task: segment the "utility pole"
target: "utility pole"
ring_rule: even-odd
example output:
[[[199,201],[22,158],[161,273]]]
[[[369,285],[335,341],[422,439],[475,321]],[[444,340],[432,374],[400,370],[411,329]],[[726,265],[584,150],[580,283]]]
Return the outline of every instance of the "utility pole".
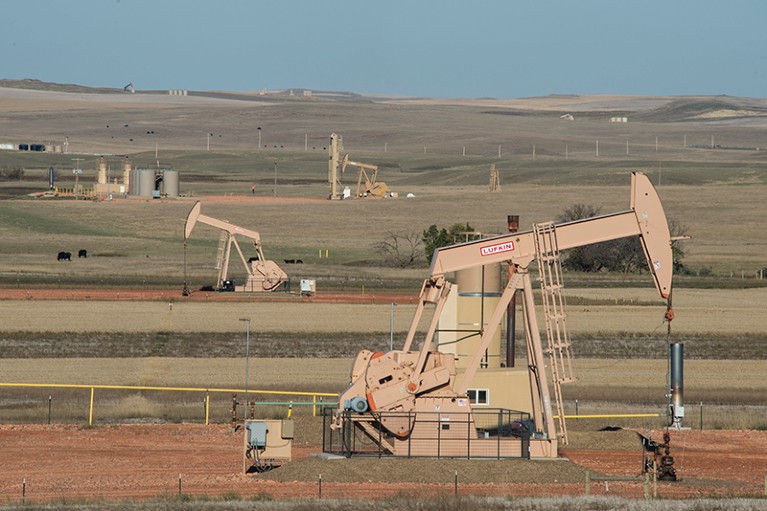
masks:
[[[248,416],[247,415],[248,407],[248,389],[249,375],[248,371],[249,367],[249,355],[250,333],[250,325],[251,321],[250,318],[241,318],[238,320],[246,323],[246,349],[245,372],[245,388],[244,386],[245,394],[245,412],[244,417]]]

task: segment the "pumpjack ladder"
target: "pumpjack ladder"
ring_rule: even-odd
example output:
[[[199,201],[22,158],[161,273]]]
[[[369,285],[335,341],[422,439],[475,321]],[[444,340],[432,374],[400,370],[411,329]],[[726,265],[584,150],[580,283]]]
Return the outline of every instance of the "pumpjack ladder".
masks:
[[[222,275],[224,270],[223,267],[224,261],[227,257],[229,249],[229,242],[230,234],[224,231],[221,231],[219,239],[215,269],[218,270],[218,286],[222,285]]]
[[[571,344],[566,324],[566,303],[562,291],[562,269],[555,224],[551,222],[534,225],[536,255],[546,328],[547,348],[543,351],[549,355],[551,377],[554,390],[558,429],[558,436],[564,444],[568,443],[561,384],[576,381],[573,373],[570,348]]]

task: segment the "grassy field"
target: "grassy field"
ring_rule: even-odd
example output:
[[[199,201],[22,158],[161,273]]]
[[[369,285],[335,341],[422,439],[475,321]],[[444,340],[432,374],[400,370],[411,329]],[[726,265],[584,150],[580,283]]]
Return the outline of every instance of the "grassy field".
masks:
[[[507,213],[521,213],[523,226],[555,218],[566,206],[580,201],[602,206],[604,213],[628,209],[628,175],[623,173],[624,183],[619,186],[542,188],[530,185],[515,186],[490,195],[477,186],[466,189],[443,187],[433,190],[413,189],[417,198],[386,201],[316,201],[304,203],[204,203],[203,213],[260,231],[266,256],[281,263],[283,259],[303,259],[303,267],[285,268],[293,279],[311,276],[319,279],[318,284],[336,288],[399,287],[425,277],[425,262],[419,271],[387,268],[373,247],[390,233],[419,233],[432,224],[445,225],[467,222],[484,233],[503,233]],[[184,279],[183,223],[193,201],[151,203],[140,202],[77,202],[1,201],[0,282],[7,286],[97,286],[102,284],[137,287],[180,286]],[[755,273],[766,265],[763,255],[765,244],[761,222],[764,206],[761,200],[765,188],[728,185],[693,188],[665,185],[660,191],[669,215],[688,227],[693,239],[686,243],[686,263],[694,272],[707,268],[714,277],[753,280]],[[188,279],[197,287],[214,281],[218,231],[201,225],[193,232],[186,251]],[[87,261],[56,262],[56,255],[60,250],[75,252],[83,247],[91,254]],[[244,273],[238,260],[232,261],[231,276],[242,278]]]
[[[0,142],[61,142],[68,136],[68,154],[38,154],[0,150],[0,170],[23,168],[24,180],[0,182],[0,286],[19,288],[180,288],[185,279],[195,289],[214,282],[218,231],[199,225],[184,249],[182,225],[195,200],[203,199],[203,213],[260,231],[267,259],[302,259],[305,264],[286,267],[295,288],[300,277],[317,278],[318,290],[409,290],[415,295],[428,271],[424,260],[411,269],[390,268],[373,247],[390,233],[419,233],[432,224],[469,223],[482,233],[503,233],[508,214],[520,214],[523,228],[552,219],[573,203],[589,203],[608,213],[629,208],[629,171],[645,171],[657,186],[668,216],[689,229],[685,262],[691,274],[675,280],[673,338],[687,342],[689,398],[716,405],[717,423],[763,427],[759,362],[767,357],[763,312],[767,306],[767,282],[755,274],[766,267],[764,226],[767,167],[765,101],[739,98],[653,98],[605,96],[463,101],[391,98],[355,98],[346,102],[218,94],[171,97],[158,94],[93,94],[0,89]],[[84,381],[92,383],[235,385],[242,371],[243,317],[253,318],[256,386],[287,386],[334,392],[345,385],[350,357],[358,348],[385,349],[388,339],[389,305],[302,304],[280,296],[270,303],[187,303],[173,297],[153,302],[0,301],[0,371],[6,381]],[[581,380],[566,395],[570,407],[577,398],[587,410],[612,410],[662,403],[665,383],[663,304],[653,293],[648,275],[566,274],[570,324]],[[135,167],[170,167],[180,172],[182,195],[178,200],[52,201],[29,199],[26,194],[47,189],[47,168],[57,167],[60,186],[72,186],[73,158],[82,158],[83,183],[95,181],[97,157],[105,154],[113,176],[127,153]],[[383,179],[402,199],[327,201],[327,139],[331,132],[340,133],[353,159],[378,164]],[[112,416],[199,417],[197,397],[186,396],[176,410],[168,398],[110,394]],[[47,395],[43,389],[32,397],[24,391],[7,396],[0,410],[15,417],[38,417]],[[400,304],[394,319],[399,343],[409,323],[414,307]],[[502,191],[490,194],[486,189],[491,163],[501,170]],[[57,263],[57,252],[88,249],[90,258]],[[608,122],[614,115],[629,116],[627,125]],[[243,272],[235,260],[230,275],[241,280]],[[721,117],[722,110],[753,112]],[[573,113],[575,122],[561,121],[562,113]],[[80,393],[68,395],[80,410]],[[240,202],[220,200],[220,196],[239,196]],[[357,175],[346,175],[343,183],[354,184]],[[216,408],[226,418],[225,399]]]
[[[25,180],[0,182],[0,196],[11,199],[45,187],[48,166],[60,168],[62,186],[71,185],[72,157],[84,157],[82,182],[94,181],[97,154],[130,154],[135,166],[169,166],[181,172],[182,192],[199,197],[227,194],[250,196],[251,183],[258,183],[258,197],[326,197],[327,139],[331,131],[341,133],[352,158],[380,165],[380,178],[402,194],[413,192],[415,199],[389,201],[206,203],[203,212],[261,232],[267,257],[277,260],[301,258],[307,265],[291,269],[291,277],[317,276],[320,287],[416,287],[424,271],[387,269],[372,247],[390,232],[419,232],[432,224],[467,222],[484,233],[505,232],[507,214],[520,214],[523,227],[555,218],[566,206],[584,201],[610,212],[628,208],[630,170],[644,170],[657,183],[668,214],[689,229],[686,264],[695,272],[703,270],[722,279],[749,277],[766,266],[762,223],[767,170],[764,123],[698,116],[721,110],[723,102],[750,111],[764,107],[757,101],[740,99],[579,97],[508,101],[438,102],[372,98],[355,102],[268,100],[248,95],[180,98],[158,95],[80,94],[0,89],[0,138],[56,140],[63,131],[69,133],[69,154],[36,154],[0,150],[0,168],[25,168]],[[174,201],[85,202],[8,200],[0,202],[0,286],[178,286],[184,277],[182,228],[193,199]],[[196,286],[213,281],[218,232],[200,225],[187,247],[187,277]],[[75,251],[85,247],[94,257],[67,265],[54,261],[59,250]],[[501,170],[502,192],[490,194],[485,191],[491,162]],[[634,112],[636,121],[621,125],[607,122],[615,112]],[[560,121],[560,111],[574,111],[576,122]],[[107,156],[112,170],[119,168],[122,157]],[[256,148],[257,127],[261,128],[262,148]],[[321,249],[329,251],[329,259],[317,257]],[[705,149],[714,135],[716,148]],[[207,152],[207,133],[214,134]],[[352,185],[355,174],[342,179]]]

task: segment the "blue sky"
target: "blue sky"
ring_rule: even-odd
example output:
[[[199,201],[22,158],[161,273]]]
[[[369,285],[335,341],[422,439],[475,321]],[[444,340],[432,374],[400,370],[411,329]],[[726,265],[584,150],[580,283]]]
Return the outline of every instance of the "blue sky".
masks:
[[[508,1],[326,0],[322,1],[220,0],[5,0],[0,21],[0,78],[29,78],[94,86],[121,87],[131,81],[140,89],[170,89],[251,91],[289,87],[416,96],[509,98],[575,93],[611,93],[635,95],[702,95],[767,96],[767,1],[622,1],[594,0]]]

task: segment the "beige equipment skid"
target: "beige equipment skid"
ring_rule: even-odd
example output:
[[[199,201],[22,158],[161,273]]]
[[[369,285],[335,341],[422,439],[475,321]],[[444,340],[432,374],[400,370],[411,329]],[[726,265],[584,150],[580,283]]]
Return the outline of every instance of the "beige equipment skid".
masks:
[[[243,469],[244,473],[259,472],[264,472],[280,466],[292,459],[292,443],[294,436],[294,422],[290,420],[246,420],[244,424],[244,448]]]
[[[259,233],[236,225],[201,214],[201,204],[198,200],[188,215],[185,224],[185,245],[197,222],[211,226],[221,230],[219,249],[216,267],[218,270],[217,289],[244,292],[265,292],[277,290],[288,278],[285,272],[273,261],[265,259]],[[244,285],[236,286],[232,289],[227,287],[228,277],[228,271],[232,244],[236,248],[248,276]],[[246,260],[235,235],[240,235],[251,239],[258,256]]]
[[[435,251],[429,277],[424,281],[417,309],[402,349],[384,353],[360,352],[353,363],[350,386],[340,394],[338,408],[331,427],[335,430],[360,430],[383,451],[393,455],[420,456],[492,457],[514,456],[557,457],[558,441],[546,373],[545,352],[549,352],[550,361],[559,362],[551,353],[559,348],[555,345],[543,350],[535,309],[529,266],[537,258],[542,265],[551,258],[541,256],[576,247],[632,236],[639,236],[656,289],[664,299],[670,295],[673,267],[670,235],[667,220],[657,193],[645,174],[634,172],[631,177],[630,210],[541,228],[449,246]],[[522,292],[527,361],[532,407],[532,431],[526,443],[514,435],[487,439],[477,433],[478,412],[472,409],[467,392],[512,297],[518,290]],[[449,272],[498,263],[509,264],[509,280],[462,377],[458,380],[453,354],[439,352],[432,341],[451,286],[445,277]],[[420,348],[414,352],[416,330],[426,305],[434,306],[434,313]],[[545,237],[556,246],[543,248],[542,231],[549,234]],[[442,447],[452,440],[449,454]]]

